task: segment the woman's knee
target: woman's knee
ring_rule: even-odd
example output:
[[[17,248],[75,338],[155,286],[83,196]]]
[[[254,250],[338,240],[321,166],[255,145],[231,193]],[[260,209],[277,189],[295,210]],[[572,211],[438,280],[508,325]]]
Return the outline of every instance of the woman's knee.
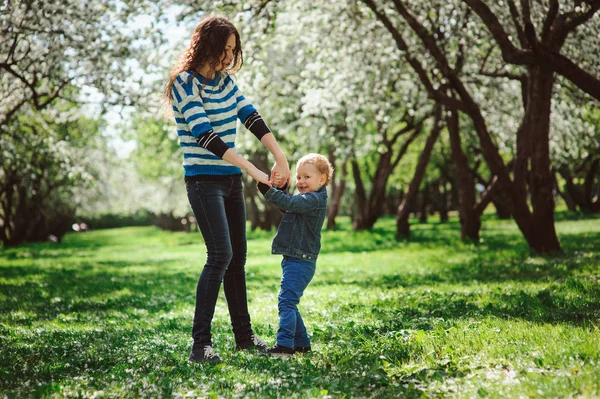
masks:
[[[212,267],[220,268],[224,270],[228,267],[233,257],[233,253],[230,249],[229,251],[225,251],[211,252],[208,253],[206,265]]]

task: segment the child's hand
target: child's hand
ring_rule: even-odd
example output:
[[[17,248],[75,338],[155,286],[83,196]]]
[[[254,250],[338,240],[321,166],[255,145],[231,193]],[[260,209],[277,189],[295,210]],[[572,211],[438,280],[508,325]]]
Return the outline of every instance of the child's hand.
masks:
[[[274,186],[279,188],[285,184],[286,180],[289,186],[291,179],[289,167],[286,160],[286,162],[282,162],[278,163],[276,162],[271,171],[271,178]]]
[[[285,180],[279,173],[275,172],[271,174],[271,183],[276,187],[280,187],[284,185]]]

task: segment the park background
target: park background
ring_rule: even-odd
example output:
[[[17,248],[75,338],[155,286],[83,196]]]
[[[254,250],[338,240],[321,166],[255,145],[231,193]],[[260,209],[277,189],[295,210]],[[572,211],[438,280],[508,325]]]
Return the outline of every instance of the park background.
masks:
[[[347,0],[317,4],[302,0],[278,1],[65,0],[58,2],[8,0],[0,4],[2,37],[0,41],[0,240],[0,395],[19,397],[599,397],[600,393],[600,222],[600,44],[600,1],[453,1]],[[161,95],[167,75],[203,14],[227,15],[241,32],[245,63],[234,79],[274,132],[291,164],[307,152],[323,152],[335,166],[317,274],[301,303],[316,351],[284,362],[234,350],[224,298],[220,298],[214,324],[215,348],[226,360],[221,366],[187,364],[195,285],[206,255],[186,199],[177,134],[171,121],[162,117]],[[270,255],[270,243],[281,214],[263,200],[248,176],[244,176],[248,215],[248,285],[251,315],[256,332],[272,344],[277,327],[276,298],[280,274],[278,258]],[[241,127],[235,149],[268,172],[273,160],[256,139]]]

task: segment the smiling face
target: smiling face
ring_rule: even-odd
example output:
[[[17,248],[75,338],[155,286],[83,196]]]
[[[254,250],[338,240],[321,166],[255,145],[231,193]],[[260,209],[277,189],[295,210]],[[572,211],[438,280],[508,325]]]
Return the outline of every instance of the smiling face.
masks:
[[[228,39],[219,65],[216,70],[218,71],[222,71],[229,67],[235,57],[236,47],[236,36],[233,34],[231,34]]]
[[[297,166],[297,177],[296,187],[302,195],[303,194],[313,192],[317,190],[324,185],[327,180],[327,176],[319,172],[317,168],[314,164],[304,163]]]

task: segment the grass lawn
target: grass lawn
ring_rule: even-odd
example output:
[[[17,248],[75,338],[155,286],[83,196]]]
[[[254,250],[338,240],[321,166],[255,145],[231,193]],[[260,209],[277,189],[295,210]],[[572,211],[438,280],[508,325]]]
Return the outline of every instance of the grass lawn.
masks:
[[[513,221],[485,220],[479,245],[461,243],[458,222],[412,224],[413,240],[401,243],[394,240],[395,220],[382,218],[371,232],[352,233],[348,220],[341,219],[340,229],[323,233],[323,248],[314,278],[300,304],[315,352],[287,360],[271,359],[259,354],[235,351],[224,294],[219,299],[213,325],[214,347],[226,363],[216,366],[187,363],[196,282],[206,256],[200,233],[169,233],[150,227],[114,229],[67,235],[62,244],[40,244],[0,250],[0,397],[203,397],[360,398],[483,397],[500,398],[533,397],[600,397],[600,218],[583,219],[569,213],[558,213],[557,227],[565,255],[551,257],[531,256]],[[273,232],[254,232],[250,233],[247,272],[249,304],[255,332],[273,344],[278,322],[276,307],[281,257],[269,255]]]

